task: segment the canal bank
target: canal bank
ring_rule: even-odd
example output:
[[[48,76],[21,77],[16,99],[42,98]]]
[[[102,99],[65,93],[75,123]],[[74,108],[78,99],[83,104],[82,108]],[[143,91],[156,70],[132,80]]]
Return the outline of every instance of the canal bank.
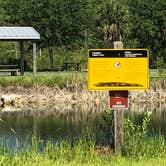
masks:
[[[61,89],[57,86],[52,87],[44,86],[34,86],[30,87],[16,86],[10,86],[5,88],[1,88],[0,93],[0,103],[1,107],[10,106],[17,106],[19,107],[23,105],[35,105],[39,106],[52,105],[59,105],[78,104],[97,105],[104,104],[108,104],[108,91],[89,91],[86,89],[76,88],[71,90],[66,88]],[[129,96],[131,104],[132,103],[146,103],[144,102],[152,103],[156,102],[165,103],[166,101],[166,91],[165,89],[157,88],[151,88],[148,90],[137,90],[129,91]]]

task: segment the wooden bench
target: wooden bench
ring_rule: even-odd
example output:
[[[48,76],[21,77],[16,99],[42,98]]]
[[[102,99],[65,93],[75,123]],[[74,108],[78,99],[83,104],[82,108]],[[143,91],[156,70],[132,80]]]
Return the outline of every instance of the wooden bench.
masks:
[[[62,70],[66,70],[67,72],[67,70],[72,71],[72,70],[81,71],[81,63],[79,62],[64,62],[62,68]]]
[[[0,72],[11,72],[11,76],[17,76],[20,70],[18,66],[19,65],[0,65]]]

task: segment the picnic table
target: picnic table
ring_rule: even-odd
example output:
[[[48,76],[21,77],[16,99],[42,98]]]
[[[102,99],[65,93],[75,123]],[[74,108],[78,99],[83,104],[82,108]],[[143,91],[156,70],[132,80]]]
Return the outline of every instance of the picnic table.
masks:
[[[67,70],[72,71],[72,70],[81,71],[81,63],[79,62],[75,62],[67,61],[63,63],[62,70],[66,70],[67,72]]]
[[[17,76],[20,70],[18,66],[19,65],[0,65],[0,72],[11,72],[11,76]]]

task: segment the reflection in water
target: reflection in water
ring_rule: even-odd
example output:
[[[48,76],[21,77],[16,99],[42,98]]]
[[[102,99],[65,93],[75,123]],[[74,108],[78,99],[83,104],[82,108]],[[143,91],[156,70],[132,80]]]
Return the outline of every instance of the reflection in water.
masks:
[[[140,113],[146,111],[157,111],[158,115],[159,114],[164,111],[166,111],[166,103],[158,103],[160,102],[152,103],[149,102],[145,103],[130,103],[130,111],[134,112],[138,112]]]
[[[74,141],[83,136],[87,127],[91,131],[93,135],[96,135],[96,141],[100,142],[101,138],[99,134],[99,130],[100,128],[99,124],[102,123],[102,118],[101,113],[107,106],[99,106],[94,104],[93,106],[85,105],[80,106],[76,105],[67,105],[65,108],[64,106],[51,108],[52,107],[46,107],[38,108],[40,107],[20,108],[17,112],[17,110],[11,111],[12,108],[2,109],[0,112],[0,141],[7,147],[11,149],[16,149],[14,148],[23,149],[29,147],[31,142],[32,136],[36,136],[45,142],[46,141],[50,140],[56,143],[63,139],[69,139]],[[141,113],[145,111],[153,111],[152,113],[151,128],[151,132],[156,133],[160,130],[162,135],[163,133],[166,138],[166,104],[156,103],[155,104],[149,103],[142,104],[130,104],[130,109],[127,111],[125,111],[127,116],[134,119],[137,119],[141,117]]]
[[[85,110],[82,110],[82,108],[75,105],[71,105],[61,108],[61,109],[45,107],[46,108],[38,108],[34,107],[27,110],[22,110],[8,111],[11,109],[7,108],[7,112],[4,108],[0,113],[0,140],[6,147],[14,149],[17,148],[22,148],[30,146],[32,136],[39,138],[44,141],[50,140],[56,143],[62,139],[66,139],[75,140],[82,136],[82,135],[87,127],[89,130],[93,130],[97,125],[97,123],[100,119],[100,109],[94,105],[89,111]]]

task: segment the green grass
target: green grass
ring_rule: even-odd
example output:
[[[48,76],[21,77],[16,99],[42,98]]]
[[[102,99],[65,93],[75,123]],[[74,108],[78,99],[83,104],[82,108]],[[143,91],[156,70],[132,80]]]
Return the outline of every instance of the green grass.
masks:
[[[87,142],[81,141],[77,142],[74,146],[70,143],[66,141],[62,141],[59,146],[56,146],[49,142],[47,144],[43,152],[39,152],[36,147],[36,145],[32,145],[33,147],[29,150],[26,151],[22,153],[17,152],[11,153],[6,152],[2,151],[0,153],[0,165],[3,166],[9,165],[12,166],[23,166],[21,165],[27,166],[31,165],[32,166],[53,166],[55,165],[60,166],[67,165],[71,166],[82,165],[88,166],[90,165],[101,166],[105,166],[109,165],[114,166],[155,166],[162,166],[166,165],[166,158],[150,158],[146,159],[144,158],[140,160],[122,156],[119,156],[112,153],[104,154],[97,151],[93,142]]]
[[[65,88],[67,83],[67,82],[80,84],[80,83],[86,87],[87,87],[87,72],[80,72],[74,71],[62,72],[58,71],[60,72],[38,72],[36,78],[33,78],[33,76],[32,72],[25,72],[25,75],[23,76],[14,76],[12,77],[11,78],[10,73],[0,73],[0,84],[2,87],[13,86],[20,86],[29,87],[35,85],[41,85],[52,86],[56,85],[60,87],[61,88]],[[150,70],[150,82],[152,82],[152,83],[157,80],[160,81],[164,80],[166,77],[166,71],[164,70],[163,69],[162,74],[158,74],[160,73],[156,70]]]
[[[67,82],[71,82],[74,84],[81,82],[82,84],[86,82],[87,80],[87,73],[85,72],[38,72],[36,79],[35,77],[34,79],[32,73],[28,72],[26,72],[24,76],[15,76],[11,77],[10,75],[5,75],[2,73],[1,72],[0,79],[0,84],[2,87],[13,86],[21,86],[28,87],[36,85],[40,85],[53,86],[57,85],[58,86],[61,88],[65,88],[67,83]]]
[[[128,119],[125,120],[124,128],[125,128],[124,138],[124,142],[123,149],[122,151],[123,155],[137,159],[160,158],[164,157],[166,153],[166,149],[164,136],[160,135],[162,134],[151,133],[149,130],[149,125],[151,118],[151,112],[144,112],[142,116],[143,116],[141,122],[137,123],[132,120]]]
[[[142,124],[137,125],[132,121],[127,120],[127,123],[125,123],[125,136],[123,148],[121,155],[115,154],[111,151],[113,150],[107,146],[97,145],[90,134],[85,134],[84,138],[80,139],[74,143],[68,140],[62,140],[58,145],[48,142],[44,147],[43,141],[38,140],[38,142],[36,138],[32,138],[31,148],[28,149],[22,152],[17,151],[13,152],[6,151],[1,145],[0,148],[0,165],[3,166],[9,165],[12,166],[30,166],[28,165],[35,166],[66,166],[64,165],[75,166],[79,165],[88,166],[134,166],[166,166],[166,149],[164,140],[162,136],[153,138],[148,136],[148,125],[151,118],[149,113],[145,113],[142,120]],[[107,110],[108,115],[110,118],[110,114]],[[41,151],[41,146],[43,148]]]
[[[12,159],[12,160],[9,158],[4,156],[4,157],[1,156],[0,162],[1,166],[7,166],[5,165],[16,166],[38,166],[78,166],[165,166],[166,164],[166,159],[152,159],[139,161],[135,160],[128,159],[121,157],[117,157],[113,156],[108,160],[107,160],[103,157],[97,157],[99,158],[88,162],[81,162],[77,160],[69,161],[59,161],[61,160],[55,161],[53,160],[46,157],[47,156],[39,155],[35,155],[32,157],[26,158],[24,157],[20,158],[20,156],[15,155]]]
[[[157,78],[166,77],[166,69],[150,69],[149,75],[150,74],[149,76],[152,78]]]
[[[87,72],[79,72],[75,71],[63,72],[58,71],[60,72],[38,72],[36,78],[33,78],[33,76],[32,72],[25,72],[25,75],[23,76],[10,76],[10,73],[0,73],[0,85],[1,87],[14,86],[18,86],[29,87],[39,85],[44,86],[53,86],[57,85],[60,89],[68,87],[67,86],[67,84],[79,85],[81,87],[87,88]],[[157,85],[161,84],[159,83],[163,84],[163,80],[165,80],[166,76],[166,72],[164,71],[162,72],[162,76],[158,74],[159,73],[155,70],[150,72],[150,84],[152,84],[152,86],[158,81]]]

